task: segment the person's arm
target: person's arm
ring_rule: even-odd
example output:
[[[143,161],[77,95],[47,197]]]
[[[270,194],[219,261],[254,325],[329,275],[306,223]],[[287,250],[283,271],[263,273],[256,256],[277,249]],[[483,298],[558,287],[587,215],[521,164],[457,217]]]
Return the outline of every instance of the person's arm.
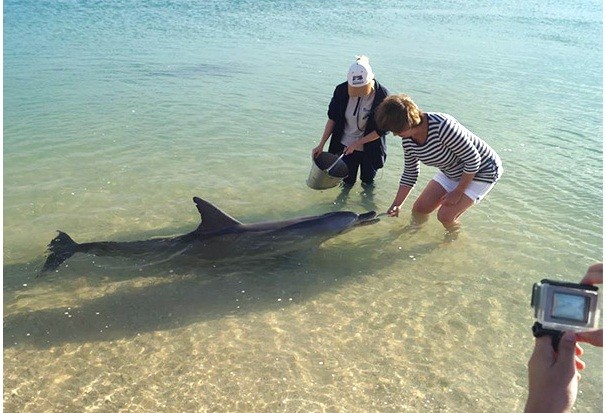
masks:
[[[335,121],[331,119],[328,119],[325,126],[320,142],[312,151],[312,157],[314,158],[318,156],[323,150],[325,144],[328,139],[331,135],[334,129],[335,123]]]
[[[407,198],[410,192],[414,187],[417,181],[420,171],[420,163],[419,159],[411,155],[410,151],[404,150],[404,169],[399,182],[400,185],[395,198],[387,212],[390,217],[398,217],[402,205]]]
[[[344,149],[344,155],[348,155],[352,153],[356,150],[362,148],[364,144],[371,142],[379,138],[380,136],[376,131],[372,131],[372,132],[354,142],[354,143]]]
[[[400,185],[395,198],[387,212],[389,216],[394,217],[398,217],[402,205],[408,196],[413,187],[405,185]]]
[[[582,350],[576,344],[576,338],[574,332],[566,332],[560,341],[557,354],[553,349],[550,336],[539,337],[535,341],[535,347],[528,364],[529,393],[524,412],[529,413],[563,413],[570,412],[577,398],[579,375],[577,370],[583,370],[584,364],[575,355],[582,355]]]

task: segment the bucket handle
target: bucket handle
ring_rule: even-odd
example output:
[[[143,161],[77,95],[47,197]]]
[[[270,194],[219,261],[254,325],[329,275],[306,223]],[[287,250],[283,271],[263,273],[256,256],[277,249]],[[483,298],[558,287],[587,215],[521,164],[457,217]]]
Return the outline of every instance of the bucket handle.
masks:
[[[335,162],[326,169],[325,168],[324,172],[329,173],[332,168],[337,165],[338,162],[343,158],[344,154],[343,152],[336,160]]]

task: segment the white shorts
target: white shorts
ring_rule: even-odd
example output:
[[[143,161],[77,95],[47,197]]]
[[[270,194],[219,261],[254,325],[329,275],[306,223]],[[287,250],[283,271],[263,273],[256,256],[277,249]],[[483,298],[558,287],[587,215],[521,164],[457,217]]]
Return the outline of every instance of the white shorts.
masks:
[[[464,192],[466,196],[473,200],[474,204],[479,203],[489,192],[494,186],[496,182],[490,183],[476,181],[472,181],[467,187]],[[443,172],[439,171],[432,179],[442,186],[447,192],[451,192],[458,186],[459,182],[448,177]]]

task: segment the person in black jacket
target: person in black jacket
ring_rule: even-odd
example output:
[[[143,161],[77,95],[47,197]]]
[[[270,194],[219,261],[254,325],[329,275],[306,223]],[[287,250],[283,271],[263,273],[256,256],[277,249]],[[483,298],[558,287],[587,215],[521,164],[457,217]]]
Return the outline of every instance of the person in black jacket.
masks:
[[[328,110],[328,117],[320,143],[312,151],[312,157],[317,157],[323,150],[325,144],[330,136],[329,152],[335,154],[345,153],[343,159],[349,170],[348,177],[343,180],[348,187],[355,183],[359,168],[361,181],[367,185],[372,185],[378,169],[382,168],[386,159],[386,144],[385,139],[386,131],[378,129],[373,114],[374,110],[389,94],[388,90],[376,81],[367,56],[356,56],[356,60],[349,68],[347,81],[336,86]]]

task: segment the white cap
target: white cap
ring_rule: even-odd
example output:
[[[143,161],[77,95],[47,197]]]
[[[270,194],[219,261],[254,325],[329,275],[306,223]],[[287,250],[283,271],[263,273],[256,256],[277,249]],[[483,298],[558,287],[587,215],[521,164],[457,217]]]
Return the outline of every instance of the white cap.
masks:
[[[356,61],[350,66],[347,77],[349,94],[351,96],[361,96],[368,95],[372,89],[372,85],[374,78],[374,74],[370,65],[368,57],[364,56],[356,56]]]
[[[374,78],[374,74],[370,65],[368,57],[364,56],[356,56],[356,60],[350,67],[348,73],[348,84],[353,87],[359,87],[364,86],[370,83]]]

